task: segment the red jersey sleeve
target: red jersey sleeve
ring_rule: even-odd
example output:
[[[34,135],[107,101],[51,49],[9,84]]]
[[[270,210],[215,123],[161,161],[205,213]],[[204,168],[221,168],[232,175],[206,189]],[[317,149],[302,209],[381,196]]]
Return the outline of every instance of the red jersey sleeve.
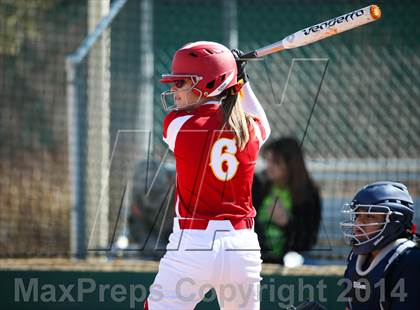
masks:
[[[173,151],[175,150],[176,139],[178,134],[185,122],[193,116],[185,112],[177,112],[173,111],[167,115],[164,119],[163,124],[163,141],[168,144],[169,148]]]
[[[260,147],[261,147],[264,142],[268,139],[267,130],[263,123],[262,122],[259,118],[254,117],[254,129],[255,135],[259,141]]]
[[[163,121],[163,139],[165,140],[167,137],[167,133],[169,125],[176,117],[177,112],[170,112],[170,113],[166,115]]]

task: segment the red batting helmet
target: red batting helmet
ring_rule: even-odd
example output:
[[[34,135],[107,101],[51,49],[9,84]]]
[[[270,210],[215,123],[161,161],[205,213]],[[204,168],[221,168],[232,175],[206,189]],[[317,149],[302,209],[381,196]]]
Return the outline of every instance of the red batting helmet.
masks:
[[[192,79],[197,82],[193,88],[205,97],[212,97],[221,94],[224,90],[237,84],[237,69],[235,59],[231,51],[223,45],[215,42],[201,41],[185,44],[175,54],[172,61],[172,73],[162,75],[161,83],[170,83],[180,79]]]

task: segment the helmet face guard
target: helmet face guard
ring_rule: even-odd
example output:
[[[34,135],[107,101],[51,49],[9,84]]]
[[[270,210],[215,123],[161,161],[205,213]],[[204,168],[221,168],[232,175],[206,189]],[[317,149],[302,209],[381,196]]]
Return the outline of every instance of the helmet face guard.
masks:
[[[359,205],[345,204],[342,210],[342,214],[348,219],[340,223],[340,227],[345,239],[347,243],[355,248],[365,248],[370,250],[373,247],[381,240],[381,237],[386,230],[388,225],[390,225],[390,216],[392,212],[389,207],[378,205]],[[383,221],[374,221],[367,223],[356,223],[357,217],[362,216],[368,217],[372,215],[383,215]]]
[[[165,80],[165,83],[169,83],[174,82],[178,80],[186,80],[190,79],[192,82],[192,86],[187,89],[178,89],[173,91],[170,89],[161,93],[161,100],[163,107],[165,111],[174,111],[187,109],[192,106],[198,103],[202,97],[202,91],[196,88],[196,86],[202,79],[202,77],[194,75],[176,75],[166,74],[162,76],[162,80]],[[198,96],[197,101],[192,103],[186,102],[182,108],[178,108],[175,102],[175,95],[181,92],[187,93],[191,91],[194,91]]]

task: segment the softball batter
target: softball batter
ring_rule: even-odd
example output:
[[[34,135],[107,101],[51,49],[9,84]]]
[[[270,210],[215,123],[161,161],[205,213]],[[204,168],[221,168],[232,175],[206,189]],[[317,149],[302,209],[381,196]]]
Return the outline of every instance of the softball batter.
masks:
[[[160,82],[171,84],[170,90],[162,93],[162,102],[166,110],[171,111],[163,121],[163,139],[174,153],[176,161],[176,188],[174,225],[165,256],[161,260],[158,272],[145,305],[145,309],[193,309],[209,289],[215,289],[221,309],[259,309],[259,288],[261,265],[260,249],[254,227],[255,210],[252,204],[251,190],[255,164],[260,147],[268,138],[270,130],[266,115],[250,86],[243,71],[244,62],[239,61],[237,51],[232,52],[224,46],[214,42],[201,41],[185,45],[176,52],[172,61],[172,73],[163,75]]]

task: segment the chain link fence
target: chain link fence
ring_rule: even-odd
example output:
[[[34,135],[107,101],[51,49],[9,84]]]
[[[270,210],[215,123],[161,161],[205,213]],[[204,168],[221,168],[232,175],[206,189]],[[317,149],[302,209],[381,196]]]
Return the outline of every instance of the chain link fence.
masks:
[[[74,231],[74,158],[80,158],[80,187],[88,192],[81,204],[86,206],[86,216],[79,222],[86,230],[84,245],[102,253],[112,249],[112,244],[120,235],[125,237],[136,185],[131,183],[139,162],[152,159],[172,169],[161,140],[161,123],[164,115],[159,96],[166,86],[157,82],[161,74],[169,72],[171,57],[177,48],[189,41],[207,40],[227,43],[229,35],[237,35],[238,48],[247,51],[269,44],[305,27],[366,5],[358,1],[239,1],[228,8],[224,1],[137,1],[127,0],[76,68],[74,80],[82,113],[70,118],[66,58],[83,45],[84,40],[94,27],[109,11],[101,12],[86,1],[13,1],[1,0],[0,9],[0,255],[4,257],[71,256]],[[338,228],[341,205],[349,199],[360,186],[372,181],[390,179],[406,183],[417,201],[420,194],[420,34],[416,22],[420,17],[420,5],[415,1],[380,1],[383,17],[378,22],[335,36],[308,46],[272,55],[260,61],[250,62],[247,68],[254,90],[266,109],[271,124],[273,137],[294,136],[301,140],[309,168],[321,189],[323,201],[323,219],[317,249],[311,254],[318,258],[343,259],[347,251]],[[72,138],[78,133],[83,139],[76,155]],[[144,173],[151,183],[159,165]],[[98,81],[105,81],[105,85],[97,86]],[[110,8],[119,1],[110,1]]]

